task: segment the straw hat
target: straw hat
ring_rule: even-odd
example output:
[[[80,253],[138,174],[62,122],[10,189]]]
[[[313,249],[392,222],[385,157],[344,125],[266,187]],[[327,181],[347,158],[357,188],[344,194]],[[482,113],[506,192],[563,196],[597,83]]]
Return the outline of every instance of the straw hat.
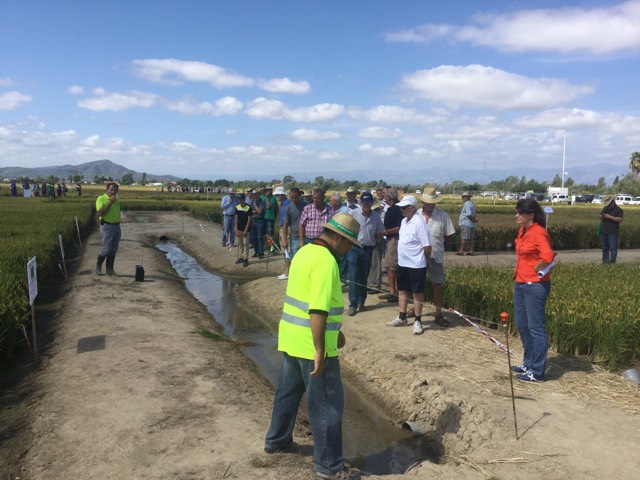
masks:
[[[608,206],[614,199],[615,201],[615,196],[613,195],[605,195],[602,200],[602,205],[604,206]]]
[[[437,193],[435,189],[430,190],[426,189],[423,190],[422,198],[422,202],[425,203],[431,204],[435,204],[443,200],[444,198],[443,196]]]
[[[322,227],[333,231],[346,238],[358,246],[362,246],[358,243],[357,239],[360,229],[360,225],[356,219],[350,215],[345,213],[336,213],[328,222],[321,225]]]
[[[359,189],[353,186],[349,186],[347,190],[346,189],[346,193],[356,193],[354,194],[360,193]]]

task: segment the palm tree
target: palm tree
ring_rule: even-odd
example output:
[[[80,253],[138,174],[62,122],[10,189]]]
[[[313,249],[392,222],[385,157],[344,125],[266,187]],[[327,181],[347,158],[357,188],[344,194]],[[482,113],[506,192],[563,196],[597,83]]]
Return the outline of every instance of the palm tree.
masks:
[[[635,151],[631,154],[629,167],[634,175],[635,173],[636,177],[640,174],[640,152]]]

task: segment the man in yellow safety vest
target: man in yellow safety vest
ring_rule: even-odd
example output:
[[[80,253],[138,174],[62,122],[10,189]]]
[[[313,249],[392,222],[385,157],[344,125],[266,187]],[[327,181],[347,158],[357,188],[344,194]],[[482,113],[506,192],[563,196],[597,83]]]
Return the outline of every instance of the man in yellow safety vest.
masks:
[[[357,241],[360,225],[350,214],[338,213],[322,225],[323,229],[322,235],[301,248],[292,260],[283,311],[279,325],[278,349],[283,352],[283,362],[278,386],[275,394],[271,424],[266,436],[265,453],[289,451],[294,447],[293,431],[300,401],[306,391],[308,400],[308,415],[314,439],[314,469],[318,478],[327,479],[355,480],[360,478],[360,471],[345,466],[342,450],[342,418],[344,407],[344,396],[338,359],[338,349],[344,346],[345,338],[341,330],[344,305],[339,273],[338,261]]]

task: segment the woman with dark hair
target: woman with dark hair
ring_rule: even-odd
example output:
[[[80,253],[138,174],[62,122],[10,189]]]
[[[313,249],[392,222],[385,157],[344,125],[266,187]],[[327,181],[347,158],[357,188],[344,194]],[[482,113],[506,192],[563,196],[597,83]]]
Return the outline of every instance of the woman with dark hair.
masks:
[[[545,311],[546,303],[551,287],[549,266],[553,262],[556,255],[552,250],[550,237],[546,229],[546,219],[540,206],[535,199],[518,200],[516,207],[516,223],[521,226],[515,241],[517,258],[514,274],[515,285],[514,292],[514,302],[515,322],[524,348],[523,363],[512,367],[512,370],[518,374],[516,378],[523,381],[544,381],[545,375],[548,346]]]

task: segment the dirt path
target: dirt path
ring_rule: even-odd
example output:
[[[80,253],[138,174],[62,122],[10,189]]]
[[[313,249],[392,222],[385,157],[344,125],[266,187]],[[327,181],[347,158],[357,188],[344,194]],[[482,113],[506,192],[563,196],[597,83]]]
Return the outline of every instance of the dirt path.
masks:
[[[119,277],[96,277],[92,272],[100,240],[97,234],[90,236],[84,257],[56,320],[55,339],[44,356],[40,370],[26,379],[35,391],[18,407],[29,416],[25,425],[3,429],[0,453],[14,465],[2,478],[189,479],[235,478],[242,479],[311,479],[310,440],[303,425],[295,438],[303,447],[303,455],[266,455],[261,450],[269,418],[273,391],[233,344],[207,339],[191,332],[206,321],[208,311],[185,291],[161,252],[149,247],[162,235],[167,235],[209,270],[232,276],[257,278],[238,287],[247,306],[272,325],[277,325],[286,283],[272,278],[281,273],[282,259],[258,260],[245,269],[233,263],[238,252],[220,247],[220,228],[176,213],[130,214],[123,225],[123,240],[116,264]],[[344,319],[347,342],[342,358],[344,374],[398,423],[409,419],[428,431],[424,439],[442,454],[443,465],[424,463],[405,475],[414,479],[463,478],[636,479],[640,473],[640,391],[616,374],[608,373],[584,361],[551,355],[550,381],[537,385],[516,384],[519,441],[515,439],[505,356],[489,342],[452,316],[453,329],[430,329],[417,338],[409,329],[388,329],[383,324],[395,315],[395,309],[372,297],[369,311]],[[562,252],[563,261],[597,261],[599,252]],[[135,265],[144,257],[145,283],[134,282]],[[620,251],[620,261],[640,262],[639,251]],[[490,263],[512,264],[513,255],[489,255]],[[447,261],[487,262],[482,255],[471,258],[450,256]],[[397,474],[383,478],[405,478]]]

